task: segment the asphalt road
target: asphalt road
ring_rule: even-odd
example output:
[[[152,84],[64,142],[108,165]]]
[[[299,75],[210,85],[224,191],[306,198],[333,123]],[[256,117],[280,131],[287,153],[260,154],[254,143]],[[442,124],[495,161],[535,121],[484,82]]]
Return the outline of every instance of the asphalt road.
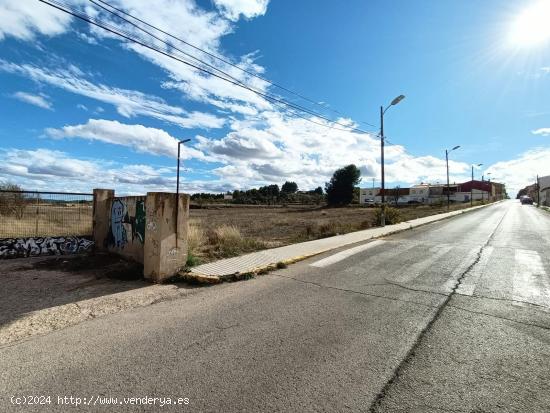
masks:
[[[319,256],[253,280],[199,289],[184,298],[104,317],[0,348],[0,411],[87,411],[316,412],[365,411],[388,412],[549,412],[550,401],[550,213],[509,201],[379,240]],[[153,397],[188,398],[188,404],[170,406],[125,404],[124,397]],[[10,398],[31,395],[50,396],[50,404],[14,406]],[[58,405],[58,396],[77,397],[93,406]],[[100,405],[106,398],[116,402],[115,406]]]

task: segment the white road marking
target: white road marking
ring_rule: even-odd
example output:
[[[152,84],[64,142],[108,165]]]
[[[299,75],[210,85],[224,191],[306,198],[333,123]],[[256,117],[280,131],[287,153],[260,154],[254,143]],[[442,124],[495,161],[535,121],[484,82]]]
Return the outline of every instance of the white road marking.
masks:
[[[408,265],[403,269],[400,270],[401,273],[392,278],[392,281],[400,283],[406,283],[412,281],[423,274],[427,269],[436,265],[440,258],[449,252],[454,247],[449,244],[442,244],[440,245],[435,245],[428,248],[425,255],[425,258],[418,261],[413,264]]]
[[[321,268],[326,267],[333,264],[343,260],[353,255],[374,247],[386,243],[382,240],[377,240],[372,242],[352,248],[342,251],[333,255],[310,264],[310,266]]]
[[[484,274],[488,264],[490,258],[495,248],[491,246],[486,246],[483,250],[479,261],[466,276],[464,280],[461,283],[457,291],[458,294],[472,296],[482,275]]]
[[[550,283],[540,256],[536,251],[529,250],[517,249],[515,253],[516,268],[513,286],[513,299],[521,301],[530,301],[538,304],[545,305],[550,304]]]

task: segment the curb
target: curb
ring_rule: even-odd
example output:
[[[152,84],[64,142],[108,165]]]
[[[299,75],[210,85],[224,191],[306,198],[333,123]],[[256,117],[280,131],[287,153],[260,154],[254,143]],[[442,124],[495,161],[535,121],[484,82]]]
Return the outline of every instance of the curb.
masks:
[[[505,200],[500,200],[488,204],[472,207],[457,211],[450,212],[458,212],[453,215],[441,217],[432,221],[415,225],[410,224],[407,228],[397,229],[378,236],[373,236],[360,241],[341,245],[309,254],[297,256],[275,263],[271,263],[261,266],[252,268],[248,271],[244,272],[236,272],[231,274],[221,275],[210,275],[194,272],[192,270],[185,272],[182,271],[177,274],[185,281],[205,285],[219,284],[225,282],[234,282],[249,279],[258,275],[262,275],[274,270],[282,268],[295,263],[336,249],[363,242],[388,236],[448,219],[453,218],[459,215],[503,202]]]

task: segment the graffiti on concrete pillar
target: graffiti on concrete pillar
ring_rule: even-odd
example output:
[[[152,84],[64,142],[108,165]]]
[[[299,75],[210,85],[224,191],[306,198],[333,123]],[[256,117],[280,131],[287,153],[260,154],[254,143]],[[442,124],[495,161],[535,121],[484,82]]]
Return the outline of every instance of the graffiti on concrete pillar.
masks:
[[[137,240],[142,244],[144,244],[146,223],[145,212],[145,201],[141,199],[136,199],[133,197],[115,198],[111,206],[110,227],[106,242],[107,246],[117,247],[122,249],[130,242],[132,243]],[[129,238],[131,234],[131,241]]]
[[[112,245],[119,247],[123,247],[127,243],[127,239],[126,230],[124,227],[123,222],[126,206],[120,199],[114,199],[111,208],[111,219],[110,236],[112,241]]]
[[[12,258],[45,255],[58,255],[71,254],[89,251],[93,245],[93,241],[84,238],[70,236],[66,237],[43,237],[21,238],[8,238],[0,239],[0,258]]]

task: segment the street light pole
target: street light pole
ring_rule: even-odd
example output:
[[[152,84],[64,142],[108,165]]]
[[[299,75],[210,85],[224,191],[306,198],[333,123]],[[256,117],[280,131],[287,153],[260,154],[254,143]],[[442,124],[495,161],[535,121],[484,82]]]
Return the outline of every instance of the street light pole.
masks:
[[[491,177],[488,175],[491,175],[491,172],[488,172],[487,175],[487,182],[489,182],[489,189],[487,192],[487,201],[490,202],[491,202],[491,196],[493,193],[493,188],[491,185]]]
[[[449,171],[448,156],[450,152],[459,148],[460,148],[460,146],[456,146],[449,150],[445,149],[446,161],[447,182],[447,210],[449,210],[450,206],[450,190],[449,175]]]
[[[384,153],[384,146],[385,142],[384,129],[384,115],[387,110],[392,106],[396,105],[406,97],[404,95],[400,95],[395,98],[392,101],[385,109],[382,105],[380,108],[380,130],[381,152],[381,195],[382,199],[381,212],[381,221],[380,223],[383,228],[385,225],[385,186]]]
[[[473,206],[473,190],[474,172],[474,166],[475,166],[479,167],[483,165],[481,162],[480,164],[474,165],[472,163],[471,168],[472,173],[471,176],[472,183],[471,186],[471,192],[470,196],[471,206]]]
[[[177,172],[176,195],[176,218],[175,216],[176,229],[175,233],[176,237],[176,247],[177,249],[178,237],[178,224],[179,202],[179,189],[180,167],[180,152],[181,144],[183,144],[190,141],[192,139],[187,139],[179,141],[178,140],[177,159]]]
[[[381,128],[380,132],[381,148],[381,198],[382,196],[381,203],[381,226],[384,227],[385,225],[385,184],[384,149],[384,145],[385,141],[384,134],[384,126],[383,122],[384,118],[384,109],[382,105],[380,108],[380,122]]]

